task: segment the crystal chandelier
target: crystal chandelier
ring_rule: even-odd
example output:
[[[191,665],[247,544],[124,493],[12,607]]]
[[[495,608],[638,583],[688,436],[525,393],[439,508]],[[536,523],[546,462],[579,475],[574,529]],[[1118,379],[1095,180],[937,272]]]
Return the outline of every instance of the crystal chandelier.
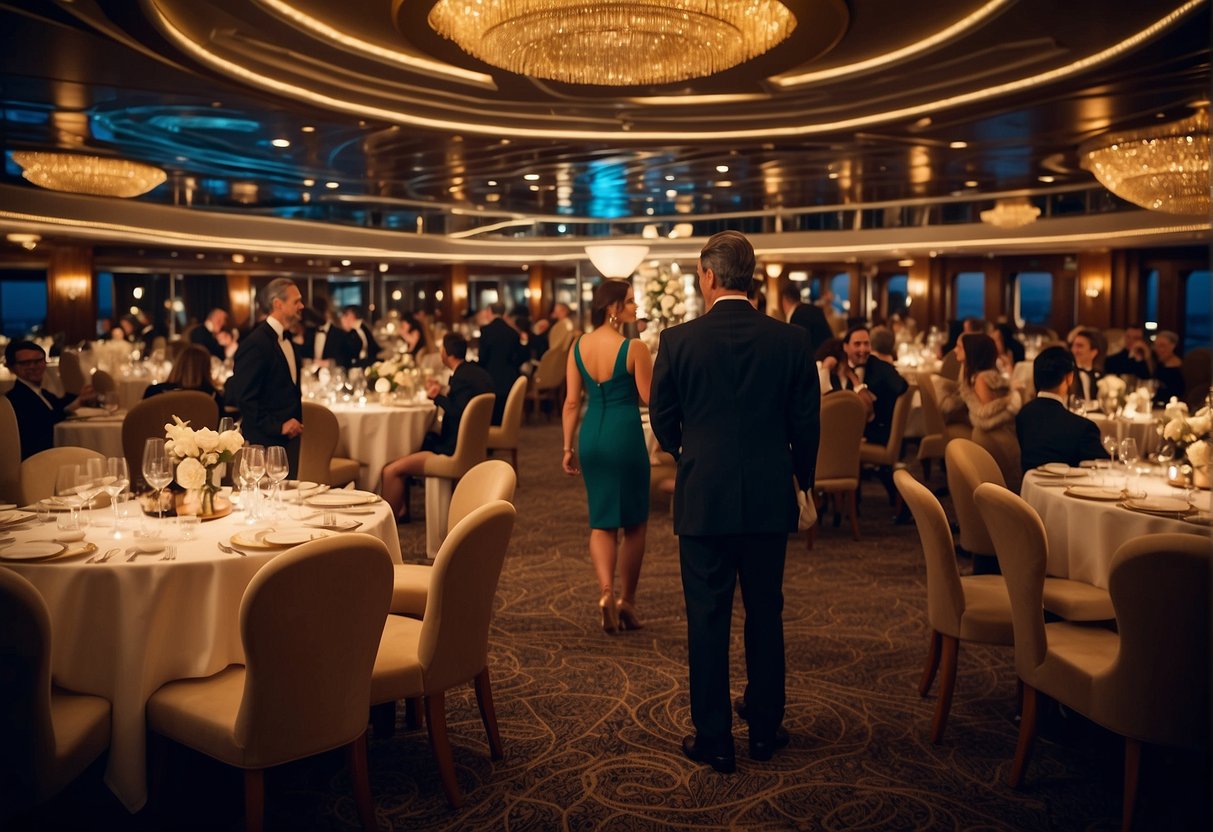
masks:
[[[157,167],[127,160],[65,153],[30,151],[13,151],[11,155],[14,162],[23,169],[23,177],[35,185],[52,190],[83,194],[129,198],[144,194],[164,182],[166,178],[165,172]]]
[[[997,200],[993,209],[985,210],[980,213],[980,221],[1002,228],[1010,229],[1025,226],[1035,221],[1041,213],[1039,208],[1033,205],[1025,198],[1003,199]]]
[[[627,86],[669,83],[716,74],[764,53],[787,38],[796,27],[796,16],[778,0],[615,0],[606,3],[587,0],[438,0],[427,15],[430,27],[478,59],[513,73],[574,84]]]
[[[1080,149],[1081,166],[1094,174],[1101,184],[1118,196],[1147,209],[1185,215],[1207,215],[1210,210],[1210,153],[1208,108],[1202,108],[1186,119],[1130,133],[1108,134],[1085,142]]]

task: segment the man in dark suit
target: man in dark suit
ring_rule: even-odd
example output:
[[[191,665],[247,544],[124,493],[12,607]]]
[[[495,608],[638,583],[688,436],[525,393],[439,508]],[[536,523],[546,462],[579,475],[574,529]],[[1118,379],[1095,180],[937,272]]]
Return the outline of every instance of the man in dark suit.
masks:
[[[327,317],[320,318],[318,313],[311,313],[315,316],[314,323],[305,329],[303,343],[300,352],[302,357],[330,367],[350,367],[360,347],[353,345],[351,335]]]
[[[54,445],[54,426],[76,410],[81,404],[94,398],[93,388],[87,383],[77,395],[70,394],[60,397],[42,388],[47,365],[46,354],[38,344],[25,340],[13,340],[5,348],[5,362],[17,379],[6,395],[14,410],[18,426],[18,435],[22,460],[50,448]]]
[[[1132,375],[1144,380],[1154,377],[1154,358],[1149,344],[1144,337],[1144,326],[1138,322],[1125,327],[1124,346],[1122,350],[1107,357],[1105,364],[1105,372],[1114,375]]]
[[[802,303],[799,284],[788,281],[781,291],[781,305],[787,322],[801,327],[808,331],[812,354],[826,341],[834,336],[822,310],[818,305]]]
[[[259,302],[268,317],[241,340],[235,355],[234,372],[225,389],[225,400],[239,408],[242,417],[241,428],[246,443],[284,446],[287,451],[290,478],[298,476],[300,438],[303,431],[299,368],[293,344],[290,340],[290,330],[299,319],[303,305],[298,287],[289,278],[276,278],[263,289]]]
[[[341,326],[347,333],[349,340],[348,349],[352,355],[347,366],[362,367],[369,367],[377,361],[380,347],[374,338],[369,325],[363,320],[361,309],[355,306],[347,306],[341,311]]]
[[[228,356],[228,351],[234,343],[230,332],[225,329],[227,321],[227,314],[225,310],[217,308],[211,311],[203,323],[193,328],[188,335],[190,341],[203,347],[213,356],[224,362]]]
[[[506,400],[513,384],[520,374],[521,364],[530,358],[528,352],[521,344],[519,333],[501,317],[504,313],[504,305],[494,302],[487,308],[491,319],[480,330],[478,364],[486,370],[493,381],[493,390],[496,395],[492,420],[493,425],[501,425]]]
[[[1099,398],[1098,382],[1104,376],[1101,367],[1107,342],[1100,331],[1091,329],[1083,329],[1074,335],[1070,345],[1070,349],[1074,363],[1075,375],[1072,385],[1072,391],[1086,400],[1095,400]]]
[[[653,431],[661,446],[678,460],[673,529],[680,537],[680,558],[688,625],[691,713],[697,735],[684,738],[683,754],[727,774],[735,769],[729,682],[729,643],[733,590],[739,578],[745,610],[746,691],[733,707],[749,722],[750,757],[764,761],[789,741],[783,728],[785,666],[782,620],[782,579],[788,534],[797,530],[797,486],[811,495],[819,436],[820,389],[805,330],[775,320],[754,309],[745,297],[755,266],[752,246],[742,234],[728,230],[712,236],[701,252],[698,269],[699,284],[709,310],[703,317],[663,331],[655,367],[650,412]]]
[[[847,359],[847,366],[839,373],[831,374],[832,389],[852,389],[859,393],[869,414],[863,437],[869,442],[878,445],[885,445],[888,441],[892,425],[892,419],[897,399],[908,390],[908,384],[892,365],[871,355],[870,331],[864,326],[850,328],[844,336],[843,348]]]
[[[1069,411],[1066,402],[1074,385],[1075,367],[1072,355],[1062,347],[1050,347],[1039,353],[1033,362],[1033,383],[1038,392],[1036,398],[1023,407],[1016,417],[1016,430],[1021,452],[1021,464],[1024,472],[1050,462],[1059,462],[1074,466],[1087,459],[1104,459],[1108,456],[1101,443],[1101,433],[1095,422]]]
[[[437,379],[426,379],[426,393],[443,412],[441,433],[428,432],[419,451],[397,459],[385,466],[382,472],[381,496],[391,505],[398,522],[409,522],[405,493],[409,476],[424,476],[426,459],[435,454],[452,456],[456,448],[460,422],[464,411],[475,396],[494,392],[492,379],[486,371],[476,363],[466,361],[467,341],[458,333],[449,333],[443,337],[440,353],[443,364],[452,371],[447,393],[443,395]]]

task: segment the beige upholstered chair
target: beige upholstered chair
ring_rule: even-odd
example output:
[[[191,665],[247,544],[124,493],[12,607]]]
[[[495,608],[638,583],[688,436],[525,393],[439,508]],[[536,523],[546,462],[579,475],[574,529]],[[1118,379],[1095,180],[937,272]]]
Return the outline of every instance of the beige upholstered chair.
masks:
[[[0,827],[9,812],[35,805],[49,799],[89,766],[110,745],[110,702],[97,696],[75,694],[53,687],[51,677],[52,635],[50,617],[42,597],[31,583],[14,571],[0,567],[0,691]]]
[[[874,465],[878,467],[881,480],[884,484],[892,502],[896,494],[892,478],[893,467],[900,461],[905,430],[916,387],[912,383],[896,402],[893,413],[889,438],[884,446],[869,443],[865,440],[860,443],[860,464]]]
[[[526,417],[528,422],[533,409],[537,414],[541,409],[544,401],[549,401],[553,404],[547,415],[549,422],[553,413],[559,411],[563,401],[568,357],[568,348],[559,350],[548,350],[541,358],[539,364],[531,378],[526,395]]]
[[[61,466],[86,463],[90,459],[105,459],[105,455],[91,449],[79,447],[60,447],[48,449],[33,455],[20,463],[19,474],[19,504],[28,505],[54,495],[58,471]]]
[[[1131,829],[1143,743],[1207,749],[1210,724],[1210,596],[1211,552],[1207,535],[1169,534],[1147,535],[1125,542],[1113,556],[1109,582],[1119,632],[1065,622],[1045,623],[1042,613],[1042,591],[1048,541],[1038,515],[1016,495],[994,484],[983,484],[977,491],[976,501],[994,536],[1012,602],[1016,671],[1023,684],[1023,705],[1018,744],[1007,782],[1013,787],[1021,785],[1035,738],[1038,696],[1041,692],[1125,738],[1125,780],[1122,829]]]
[[[991,430],[987,430],[976,426],[972,428],[971,439],[987,451],[995,461],[1002,475],[1006,487],[1015,493],[1019,493],[1022,482],[1021,450],[1013,425],[1011,425]]]
[[[931,632],[927,661],[919,686],[920,696],[926,696],[942,662],[943,675],[930,735],[931,741],[936,744],[942,739],[955,687],[960,640],[1010,646],[1013,642],[1010,602],[1005,583],[999,575],[960,576],[955,557],[953,541],[947,517],[937,498],[905,469],[894,473],[895,484],[914,517],[925,558],[927,581],[927,611]]]
[[[523,412],[528,384],[528,378],[520,375],[515,381],[507,397],[500,426],[490,426],[488,434],[487,449],[491,451],[502,450],[510,450],[512,465],[517,471],[519,438],[523,419]]]
[[[20,471],[21,453],[19,429],[14,410],[6,395],[0,395],[0,436],[4,437],[4,441],[0,443],[0,502],[24,503],[20,495]]]
[[[78,394],[85,385],[85,375],[80,354],[76,349],[63,349],[59,358],[59,374],[61,383],[65,392],[71,394]]]
[[[177,390],[163,393],[142,400],[129,410],[122,424],[122,441],[124,453],[128,463],[132,482],[142,482],[142,459],[144,444],[147,438],[165,438],[165,424],[171,424],[175,415],[190,423],[193,428],[217,428],[219,416],[215,400],[208,394],[194,390]]]
[[[367,774],[366,733],[371,674],[390,600],[391,561],[383,541],[366,534],[345,534],[305,543],[277,556],[254,576],[244,593],[240,611],[240,629],[246,664],[231,666],[208,678],[176,680],[159,688],[148,700],[146,712],[149,730],[245,771],[245,829],[261,829],[264,797],[264,769],[346,746],[359,816],[365,829],[377,828]]]
[[[112,376],[106,371],[98,369],[93,372],[91,382],[97,394],[104,394],[113,392],[116,388],[115,382]]]
[[[474,396],[466,407],[460,420],[454,453],[450,455],[432,454],[425,462],[426,537],[427,557],[434,557],[449,525],[447,519],[454,483],[473,467],[486,459],[488,434],[495,397],[492,393]]]
[[[859,394],[852,391],[842,390],[827,394],[822,400],[820,418],[822,440],[818,447],[814,492],[818,497],[818,524],[807,531],[807,545],[811,549],[823,514],[824,494],[845,496],[846,509],[849,514],[853,540],[859,540],[856,493],[859,486],[859,450],[865,422],[865,409]]]
[[[977,508],[973,496],[978,486],[987,482],[1006,487],[998,465],[990,454],[971,440],[956,439],[949,443],[946,452],[949,490],[960,526],[960,547],[971,554],[996,555],[995,549],[982,514]],[[1113,617],[1112,600],[1106,590],[1083,582],[1056,577],[1047,577],[1044,586],[1044,606],[1052,613],[1070,621],[1102,621]]]
[[[424,620],[389,615],[372,675],[370,701],[372,705],[422,697],[428,733],[445,793],[453,808],[461,801],[446,729],[445,694],[450,688],[473,681],[493,760],[501,758],[503,753],[497,726],[487,662],[488,638],[494,595],[516,516],[512,504],[497,500],[474,510],[452,529],[435,559]]]
[[[339,437],[340,430],[338,421],[333,413],[325,405],[305,401],[302,406],[304,429],[300,446],[299,479],[339,487],[357,480],[360,466],[356,460],[333,456]]]
[[[919,372],[917,376],[917,385],[920,397],[925,432],[919,442],[917,458],[922,466],[924,478],[929,481],[931,473],[932,462],[936,460],[943,461],[946,445],[951,437],[946,430],[942,414],[939,406],[933,373]]]
[[[466,516],[480,506],[499,500],[513,502],[517,479],[515,470],[503,460],[489,459],[474,466],[459,480],[452,494],[447,521],[446,535]],[[433,572],[432,564],[396,564],[391,607],[391,613],[423,617],[430,582]]]

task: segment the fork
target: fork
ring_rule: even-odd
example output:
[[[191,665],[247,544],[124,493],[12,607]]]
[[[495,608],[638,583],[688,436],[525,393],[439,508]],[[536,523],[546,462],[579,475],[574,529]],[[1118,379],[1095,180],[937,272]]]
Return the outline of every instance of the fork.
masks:
[[[85,563],[104,563],[106,562],[115,555],[121,552],[121,548],[112,548],[101,554],[95,555],[86,560]]]
[[[162,561],[175,561],[177,558],[177,551],[175,545],[167,545],[163,556],[159,559]]]
[[[236,548],[224,544],[220,541],[217,541],[217,546],[222,552],[230,554],[235,554],[243,557],[248,555],[247,553]]]

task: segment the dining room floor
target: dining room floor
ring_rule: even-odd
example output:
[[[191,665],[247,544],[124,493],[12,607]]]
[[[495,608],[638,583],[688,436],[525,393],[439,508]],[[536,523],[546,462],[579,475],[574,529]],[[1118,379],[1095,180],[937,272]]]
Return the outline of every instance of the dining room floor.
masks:
[[[638,605],[645,628],[608,637],[598,626],[596,581],[588,561],[584,487],[559,469],[561,434],[556,421],[523,429],[516,525],[498,592],[490,640],[490,666],[505,758],[491,762],[470,686],[447,697],[448,726],[464,806],[452,811],[443,797],[424,730],[405,730],[402,713],[394,737],[372,737],[369,751],[372,788],[381,827],[402,830],[628,830],[817,829],[1110,830],[1120,827],[1122,756],[1120,740],[1072,713],[1048,709],[1023,790],[1010,790],[1003,781],[1016,741],[1016,687],[1011,648],[964,644],[950,721],[941,745],[926,738],[936,698],[919,698],[916,689],[927,642],[925,572],[914,525],[893,525],[893,511],[878,481],[863,482],[859,542],[828,517],[812,551],[801,536],[790,540],[785,579],[789,747],[764,764],[747,758],[745,725],[737,725],[738,772],[727,777],[685,760],[678,743],[691,729],[687,691],[686,636],[675,538],[665,504],[654,502]],[[101,783],[100,763],[45,807],[16,821],[19,829],[241,829],[242,775],[180,747],[172,751],[151,806],[129,816]],[[341,752],[274,769],[267,777],[266,829],[299,830],[358,829],[358,821]],[[1210,828],[1208,761],[1180,752],[1153,750],[1145,759],[1138,817],[1140,828],[1185,830]],[[421,518],[399,529],[406,560],[423,552],[424,524]],[[733,631],[733,690],[743,689],[740,599]],[[937,469],[929,485],[940,489],[945,479]],[[415,488],[414,511],[425,501]]]

